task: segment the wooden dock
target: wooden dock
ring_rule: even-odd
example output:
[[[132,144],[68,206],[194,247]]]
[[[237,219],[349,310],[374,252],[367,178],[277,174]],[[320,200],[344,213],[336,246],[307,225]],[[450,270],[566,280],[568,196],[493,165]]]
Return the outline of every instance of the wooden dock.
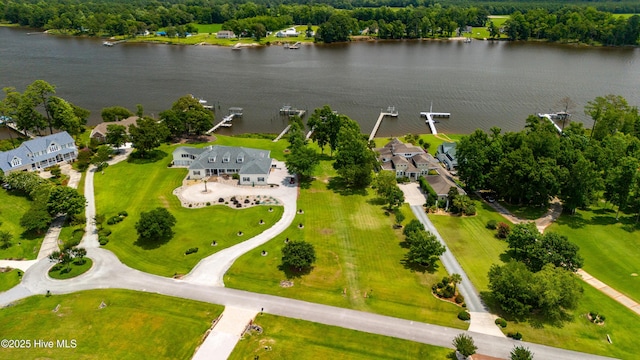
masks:
[[[279,109],[280,114],[286,116],[299,116],[301,119],[306,114],[306,110],[300,110],[296,108],[291,106],[286,105]]]
[[[35,139],[36,137],[35,135],[28,131],[24,131],[19,129],[15,124],[14,122],[5,120],[1,122],[0,123],[0,124],[4,123],[8,128],[12,129],[20,134],[21,134],[31,139]]]
[[[563,130],[560,127],[554,120],[554,119],[558,117],[558,114],[553,113],[551,114],[546,114],[538,113],[538,117],[547,119],[551,122],[558,132],[558,133],[562,135],[563,134]],[[565,117],[565,118],[569,116],[567,113],[563,113]]]
[[[231,125],[230,123],[236,115],[232,113],[224,118],[223,119],[223,120],[214,126],[205,133],[208,134],[209,134],[213,132],[219,128],[220,127],[225,126],[223,127],[228,127]]]
[[[277,142],[278,141],[288,132],[291,127],[291,124],[289,124],[273,141],[273,142]]]
[[[432,118],[439,117],[450,117],[450,113],[440,113],[434,112],[428,111],[430,112],[422,112],[421,111],[420,116],[424,116],[426,119],[426,123],[428,124],[433,135],[437,135],[437,131],[435,125],[435,120]]]
[[[373,140],[379,128],[384,117],[388,116],[393,117],[397,117],[398,113],[394,106],[389,106],[386,112],[381,111],[377,121],[372,130],[369,137],[369,141]]]

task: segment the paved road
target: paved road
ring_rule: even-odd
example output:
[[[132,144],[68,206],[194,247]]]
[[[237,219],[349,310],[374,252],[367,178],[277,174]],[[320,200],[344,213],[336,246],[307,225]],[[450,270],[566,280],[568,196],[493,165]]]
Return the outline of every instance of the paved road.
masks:
[[[90,170],[87,174],[85,193],[88,202],[87,211],[87,232],[82,242],[94,264],[89,272],[69,280],[54,280],[48,277],[47,271],[52,265],[48,259],[41,259],[36,262],[26,271],[20,284],[6,292],[0,293],[0,307],[6,306],[15,301],[37,294],[45,294],[48,290],[53,294],[62,294],[94,289],[118,288],[166,295],[202,301],[254,311],[262,309],[267,313],[347,328],[372,333],[390,336],[438,346],[451,347],[452,338],[465,331],[450,328],[347,309],[273,296],[203,284],[193,284],[189,282],[149,274],[127,267],[112,253],[97,246],[97,237],[91,214],[95,214],[95,203],[93,195],[93,177],[96,173]],[[519,342],[506,338],[471,332],[480,353],[492,356],[506,358],[514,345],[526,345],[541,359],[576,360],[604,359],[603,357],[554,348],[532,343]],[[481,301],[472,299],[476,289],[464,287],[462,291],[469,305],[470,310],[487,312]],[[431,225],[421,208],[415,216]],[[470,283],[461,269],[447,269],[463,275],[463,282]]]

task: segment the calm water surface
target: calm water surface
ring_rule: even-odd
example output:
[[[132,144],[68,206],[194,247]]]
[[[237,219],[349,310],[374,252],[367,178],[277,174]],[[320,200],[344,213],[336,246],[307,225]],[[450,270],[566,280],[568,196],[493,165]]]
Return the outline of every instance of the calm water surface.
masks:
[[[121,105],[134,110],[137,103],[143,104],[145,112],[156,115],[183,94],[194,94],[221,108],[216,117],[220,119],[228,107],[243,106],[245,115],[230,128],[220,130],[224,133],[260,132],[280,132],[287,121],[279,116],[278,109],[285,104],[309,110],[326,104],[358,121],[365,133],[370,132],[381,110],[393,104],[400,111],[400,117],[383,121],[378,136],[402,135],[411,132],[429,132],[418,112],[427,110],[433,101],[433,111],[451,112],[451,118],[441,120],[437,127],[440,133],[468,133],[479,127],[486,130],[493,126],[512,131],[521,130],[527,116],[538,112],[557,111],[559,99],[568,96],[577,103],[574,119],[591,127],[591,122],[582,112],[588,100],[611,93],[624,96],[632,105],[640,106],[640,49],[586,48],[540,44],[475,41],[471,43],[426,41],[388,42],[367,42],[328,46],[304,46],[297,50],[288,50],[275,46],[234,51],[224,47],[141,44],[121,44],[105,48],[98,39],[68,38],[32,33],[23,29],[0,28],[0,87],[13,86],[20,91],[37,78],[56,85],[59,96],[92,111],[91,124],[99,123],[102,107]]]

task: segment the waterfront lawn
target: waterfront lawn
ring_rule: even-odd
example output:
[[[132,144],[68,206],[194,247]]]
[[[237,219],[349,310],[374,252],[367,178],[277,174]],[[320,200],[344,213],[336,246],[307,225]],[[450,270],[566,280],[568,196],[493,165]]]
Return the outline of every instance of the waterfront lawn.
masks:
[[[84,262],[74,261],[70,264],[68,269],[65,265],[59,264],[52,266],[48,273],[49,276],[54,279],[63,280],[73,278],[83,274],[89,270],[93,266],[93,262],[90,258],[84,257]]]
[[[73,349],[57,348],[50,349],[38,348],[22,349],[3,349],[2,358],[6,360],[13,359],[57,358],[110,359],[147,359],[152,353],[154,358],[173,359],[187,359],[191,358],[204,333],[223,310],[222,306],[148,293],[141,293],[125,290],[92,290],[65,295],[35,296],[19,301],[14,305],[0,310],[1,333],[4,338],[39,339],[50,341],[76,339],[77,347]],[[107,306],[101,309],[99,307],[103,301]],[[59,305],[57,312],[52,311]]]
[[[20,283],[21,278],[22,270],[17,269],[13,269],[5,272],[0,272],[0,292],[7,291],[15,286]]]
[[[480,292],[488,291],[488,279],[487,275],[492,264],[497,263],[501,264],[510,258],[506,255],[507,243],[495,236],[497,231],[486,229],[487,221],[494,220],[511,224],[484,202],[476,201],[477,215],[470,217],[464,217],[444,215],[428,215],[434,224],[452,252],[455,256],[476,288]]]
[[[621,214],[619,222],[615,220],[616,212],[612,209],[595,206],[588,210],[577,210],[576,215],[568,215],[564,214],[546,230],[555,232],[566,236],[580,247],[580,253],[584,259],[584,270],[613,288],[623,293],[636,301],[640,301],[640,264],[637,260],[640,256],[640,228],[636,223],[636,214]]]
[[[44,237],[44,233],[40,235],[32,233],[27,233],[20,225],[20,219],[31,208],[31,201],[19,192],[0,189],[0,218],[2,222],[0,226],[0,230],[7,231],[13,235],[12,245],[6,249],[0,249],[0,259],[35,259],[38,253]]]
[[[577,309],[571,314],[573,318],[560,327],[532,322],[514,323],[510,321],[508,327],[504,329],[504,333],[518,331],[523,334],[524,340],[579,351],[623,358],[631,358],[640,351],[640,346],[635,339],[635,335],[640,329],[637,315],[583,282],[584,294]],[[471,217],[430,216],[449,247],[477,289],[482,293],[488,291],[488,270],[493,263],[502,264],[510,259],[505,252],[507,244],[503,241],[493,237],[493,232],[485,228],[486,222],[490,219],[506,221],[490,207],[483,203],[478,209],[478,216]],[[596,311],[606,316],[606,323],[603,327],[591,324],[583,315],[590,311]],[[613,345],[607,344],[606,333],[613,336]]]
[[[104,225],[112,231],[106,248],[114,252],[123,263],[135,269],[163,276],[172,276],[188,273],[202,258],[255,236],[270,227],[282,217],[283,207],[273,206],[274,211],[269,212],[267,206],[258,206],[237,210],[224,205],[213,204],[204,208],[192,209],[182,207],[179,200],[171,191],[180,186],[187,172],[184,168],[167,168],[174,147],[165,146],[160,149],[167,154],[164,158],[155,162],[140,164],[122,162],[107,168],[103,175],[96,173],[94,178],[97,211],[108,219],[123,210],[127,211],[128,215],[123,221],[114,225]],[[177,219],[173,238],[164,243],[139,243],[134,225],[139,219],[141,212],[151,210],[158,207],[166,207]],[[187,249],[198,247],[198,252],[185,255]],[[260,219],[264,219],[265,225],[258,224]],[[238,231],[243,231],[242,237],[237,235]],[[210,245],[215,239],[217,246]]]
[[[390,337],[383,336],[295,319],[263,314],[256,318],[255,323],[263,328],[263,334],[252,333],[245,335],[243,339],[239,341],[229,359],[234,360],[259,358],[264,360],[273,359],[294,359],[298,360],[333,359],[408,359],[446,359],[454,350]],[[265,346],[270,346],[270,350],[265,350]]]
[[[464,329],[469,326],[455,317],[461,308],[439,300],[432,296],[430,287],[447,274],[443,266],[438,264],[435,272],[413,272],[401,263],[407,250],[399,245],[404,240],[401,229],[393,229],[394,218],[385,214],[381,206],[377,205],[372,190],[366,195],[341,195],[329,189],[329,178],[325,175],[318,175],[308,188],[301,189],[297,207],[303,210],[304,214],[297,214],[292,225],[281,234],[262,246],[251,251],[239,258],[225,275],[224,282],[229,287],[293,298],[319,303],[427,322]],[[317,260],[310,274],[297,277],[285,273],[279,269],[286,238],[293,240],[303,240],[314,244]],[[405,223],[415,218],[406,204],[402,209],[407,218]],[[294,287],[281,287],[281,280],[292,280]],[[321,169],[329,166],[329,162],[321,161]],[[263,249],[267,255],[262,256]]]
[[[495,25],[499,28],[503,26],[506,21],[511,17],[507,15],[493,15],[495,16],[490,16],[485,26],[483,27],[473,27],[472,37],[478,39],[489,39],[490,37],[489,31],[487,30],[490,21],[493,21]],[[499,39],[508,37],[504,34],[500,34]]]
[[[239,146],[252,148],[269,150],[271,151],[270,156],[277,160],[284,161],[285,155],[285,149],[289,147],[289,143],[285,138],[277,142],[273,142],[272,139],[245,137],[234,137],[230,136],[216,135],[216,139],[213,143],[205,144],[208,145]]]

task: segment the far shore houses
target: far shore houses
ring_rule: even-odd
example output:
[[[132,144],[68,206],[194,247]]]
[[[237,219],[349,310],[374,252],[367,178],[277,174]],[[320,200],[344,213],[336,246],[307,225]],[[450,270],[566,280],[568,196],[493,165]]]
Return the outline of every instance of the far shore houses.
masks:
[[[180,147],[173,151],[173,165],[177,167],[188,167],[189,171],[188,176],[189,179],[205,179],[214,176],[225,176],[238,174],[240,185],[267,185],[268,177],[271,170],[273,161],[270,157],[270,151],[243,147],[237,147],[216,145],[214,146],[208,146],[204,148]]]
[[[73,138],[66,132],[61,132],[33,139],[22,143],[18,148],[0,153],[0,169],[6,174],[17,171],[36,171],[43,170],[63,162],[73,162],[77,157],[78,151]]]

